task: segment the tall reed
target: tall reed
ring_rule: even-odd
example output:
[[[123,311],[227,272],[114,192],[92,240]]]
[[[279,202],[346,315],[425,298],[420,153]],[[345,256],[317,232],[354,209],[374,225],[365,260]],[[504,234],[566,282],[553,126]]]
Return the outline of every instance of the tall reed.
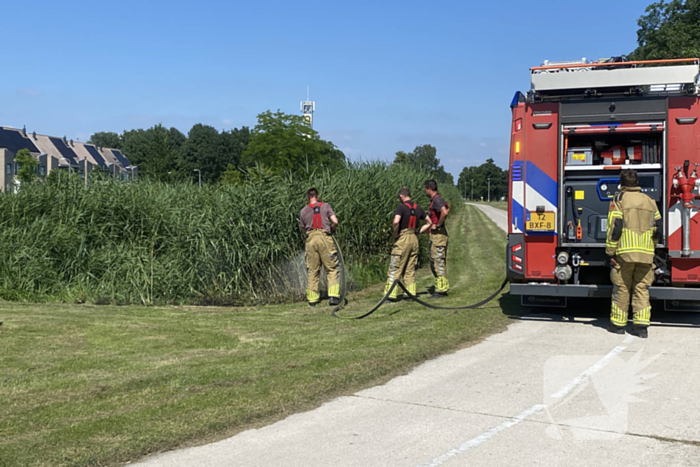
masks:
[[[298,266],[303,239],[297,228],[298,213],[305,203],[305,190],[312,186],[317,187],[323,200],[331,203],[341,221],[337,236],[348,261],[355,265],[383,261],[391,248],[390,224],[397,201],[396,194],[399,187],[408,185],[417,195],[415,200],[425,206],[427,201],[421,187],[426,175],[411,168],[374,162],[353,164],[338,172],[268,178],[241,186],[174,184],[146,181],[125,184],[103,179],[92,179],[88,188],[76,176],[61,176],[47,182],[24,187],[19,193],[0,195],[0,297],[5,299],[39,301],[47,300],[104,303],[195,303],[232,304],[283,298],[285,284],[299,283],[292,275],[303,275]],[[455,197],[455,190],[446,192],[448,197]],[[287,267],[296,260],[297,266]]]

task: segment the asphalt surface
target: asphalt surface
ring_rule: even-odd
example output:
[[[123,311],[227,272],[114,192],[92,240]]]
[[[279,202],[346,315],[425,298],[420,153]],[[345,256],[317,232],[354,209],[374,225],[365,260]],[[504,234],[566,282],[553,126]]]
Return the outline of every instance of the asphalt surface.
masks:
[[[136,465],[153,467],[204,466],[481,466],[540,465],[615,466],[700,465],[700,314],[653,315],[648,339],[607,333],[606,303],[597,302],[600,312],[566,310],[559,314],[531,314],[515,320],[505,332],[490,337],[478,344],[428,362],[386,384],[333,400],[310,412],[298,414],[264,428],[247,431],[217,443],[161,454]],[[479,205],[486,213],[495,208]]]
[[[499,228],[505,232],[507,232],[508,228],[507,217],[507,211],[506,211],[487,205],[475,203],[465,203],[478,208],[488,216]]]

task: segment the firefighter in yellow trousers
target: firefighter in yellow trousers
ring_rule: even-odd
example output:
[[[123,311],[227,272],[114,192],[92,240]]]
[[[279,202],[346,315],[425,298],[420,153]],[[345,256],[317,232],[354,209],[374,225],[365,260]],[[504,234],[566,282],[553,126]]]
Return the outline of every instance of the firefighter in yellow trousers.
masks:
[[[435,288],[433,293],[430,298],[440,298],[446,296],[450,286],[447,277],[447,258],[448,234],[444,223],[449,212],[449,206],[438,193],[438,188],[436,180],[426,180],[424,184],[424,192],[431,200],[428,214],[431,220],[430,235],[430,261],[431,269],[435,278]]]
[[[430,228],[431,221],[422,208],[412,201],[409,188],[403,186],[398,193],[400,203],[395,211],[392,227],[392,231],[395,243],[391,253],[391,261],[388,273],[388,278],[385,290],[385,295],[395,280],[400,280],[411,295],[416,296],[415,271],[419,253],[419,245],[417,234],[423,233]],[[388,298],[391,302],[398,300],[398,285],[392,291]],[[417,223],[422,220],[426,221],[418,232]]]
[[[321,297],[319,287],[321,267],[326,270],[328,286],[329,305],[340,305],[340,288],[338,266],[338,256],[336,247],[331,235],[335,230],[338,224],[338,220],[330,204],[318,201],[319,195],[315,188],[311,188],[307,192],[308,205],[303,208],[300,213],[299,224],[300,228],[306,235],[305,245],[307,276],[307,300],[310,306],[314,306],[320,302]]]
[[[624,169],[620,177],[621,190],[612,200],[608,216],[606,250],[606,254],[610,259],[613,290],[609,331],[618,334],[624,334],[628,319],[628,311],[630,304],[630,297],[633,311],[633,334],[643,338],[648,337],[647,329],[650,323],[651,308],[648,289],[654,279],[654,258],[655,246],[661,236],[662,228],[661,216],[655,202],[648,196],[642,193],[638,183],[637,173],[630,169]]]

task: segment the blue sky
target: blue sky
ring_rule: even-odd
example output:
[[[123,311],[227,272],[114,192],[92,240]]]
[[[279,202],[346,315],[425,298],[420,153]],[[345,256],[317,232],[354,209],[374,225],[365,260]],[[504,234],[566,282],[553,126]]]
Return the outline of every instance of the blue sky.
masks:
[[[0,80],[0,125],[26,127],[30,131],[85,140],[95,131],[120,131],[162,123],[186,132],[198,121],[221,129],[255,125],[257,114],[269,109],[297,114],[308,85],[316,103],[315,128],[353,159],[392,159],[397,150],[411,151],[418,144],[433,144],[447,170],[457,176],[464,166],[480,164],[490,157],[506,168],[510,117],[509,103],[515,91],[529,88],[529,68],[546,60],[591,59],[626,53],[636,48],[636,22],[649,2],[628,0],[573,2],[558,1],[402,2],[255,1],[251,2],[79,1],[5,2],[2,14],[3,71]]]

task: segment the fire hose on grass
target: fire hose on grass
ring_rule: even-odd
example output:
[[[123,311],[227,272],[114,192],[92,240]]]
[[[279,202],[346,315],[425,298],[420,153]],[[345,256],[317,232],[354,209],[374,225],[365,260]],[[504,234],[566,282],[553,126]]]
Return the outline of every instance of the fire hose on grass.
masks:
[[[333,238],[337,252],[340,271],[340,288],[341,295],[340,299],[341,303],[332,310],[332,317],[343,319],[362,319],[368,317],[379,309],[388,299],[390,295],[396,287],[400,287],[411,300],[427,308],[438,310],[464,310],[477,308],[495,299],[508,284],[508,280],[505,279],[497,291],[485,299],[477,303],[469,305],[454,307],[444,307],[436,306],[421,300],[415,295],[412,295],[402,283],[397,279],[392,284],[380,301],[370,310],[358,316],[351,317],[341,316],[336,313],[346,305],[346,277],[345,266],[340,247],[334,236]]]

